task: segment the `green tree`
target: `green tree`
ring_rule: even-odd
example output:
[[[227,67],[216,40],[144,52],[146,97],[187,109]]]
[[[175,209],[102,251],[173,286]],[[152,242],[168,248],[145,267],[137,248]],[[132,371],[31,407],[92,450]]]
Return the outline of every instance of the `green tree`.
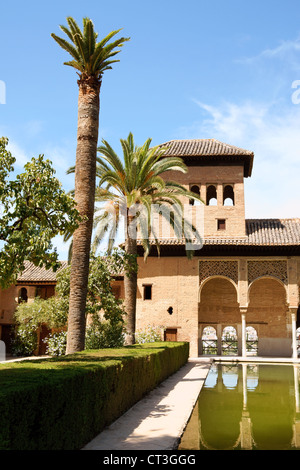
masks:
[[[15,355],[23,355],[27,356],[33,354],[37,348],[38,344],[38,329],[45,325],[50,329],[60,329],[65,327],[67,322],[68,303],[64,297],[53,296],[45,300],[38,297],[35,298],[33,302],[28,303],[24,302],[18,305],[14,314],[14,330],[12,348]]]
[[[98,316],[99,312],[103,311],[104,318],[108,318],[114,322],[114,314],[119,322],[119,314],[121,310],[124,315],[121,300],[116,299],[112,291],[112,283],[114,275],[122,275],[126,261],[126,255],[122,250],[114,249],[110,254],[106,253],[102,256],[91,256],[88,283],[88,289],[85,315]],[[57,274],[56,294],[59,299],[64,300],[65,304],[69,303],[71,284],[70,280],[71,266],[68,266]],[[115,306],[120,306],[120,310]]]
[[[56,270],[60,265],[57,252],[53,247],[51,241],[57,234],[72,233],[78,225],[80,218],[73,199],[64,192],[59,181],[55,176],[55,172],[50,161],[44,159],[43,155],[32,159],[24,166],[24,172],[13,179],[11,174],[14,169],[15,159],[7,149],[8,139],[3,137],[0,140],[0,239],[1,243],[0,260],[0,284],[3,289],[15,282],[17,276],[24,268],[24,261],[28,260],[39,266],[43,265],[48,269]]]
[[[89,317],[89,326],[86,330],[86,347],[91,348],[117,347],[123,345],[124,321],[125,314],[122,300],[115,297],[112,288],[113,276],[122,274],[124,269],[125,255],[122,250],[113,250],[111,254],[98,257],[91,257],[87,299],[85,315]],[[46,340],[53,354],[55,344],[61,346],[56,350],[61,354],[68,317],[70,292],[70,265],[58,272],[57,276],[56,295],[45,300],[38,297],[31,303],[22,303],[17,307],[14,317],[16,326],[14,346],[15,353],[27,355],[33,354],[37,346],[37,329],[45,324],[49,329],[63,330],[50,335]]]
[[[97,43],[98,34],[94,30],[93,22],[87,18],[83,18],[83,31],[72,17],[67,18],[68,27],[60,26],[61,30],[67,35],[69,41],[52,34],[55,41],[72,56],[72,60],[64,63],[74,68],[79,75],[78,117],[77,140],[75,171],[75,199],[82,221],[73,236],[73,253],[71,273],[70,306],[68,325],[67,353],[72,353],[84,349],[85,331],[85,310],[88,281],[90,248],[93,220],[95,189],[96,161],[99,124],[100,90],[103,74],[106,70],[111,69],[111,65],[119,60],[110,60],[121,51],[119,49],[128,38],[122,38],[109,42],[120,30],[111,32],[104,38]]]
[[[137,281],[137,238],[139,237],[143,246],[145,259],[148,255],[150,250],[149,239],[151,232],[159,249],[159,241],[151,223],[152,211],[156,209],[170,223],[178,237],[184,237],[187,241],[195,238],[200,239],[200,235],[190,222],[184,218],[183,200],[196,199],[201,200],[199,196],[189,191],[183,186],[174,181],[167,181],[163,179],[163,174],[169,171],[177,171],[186,172],[187,168],[181,158],[164,156],[165,149],[158,147],[150,147],[151,139],[147,140],[142,146],[135,146],[133,135],[129,132],[128,139],[120,140],[123,153],[123,161],[105,140],[102,141],[103,145],[98,148],[99,154],[97,168],[97,175],[99,179],[99,184],[96,189],[96,201],[103,204],[96,213],[94,223],[97,229],[92,248],[94,252],[104,236],[108,233],[109,245],[110,250],[113,245],[120,227],[120,220],[125,221],[125,250],[127,258],[127,269],[124,277],[125,295],[125,309],[127,316],[127,344],[133,344],[135,340],[135,328]],[[187,251],[187,255],[192,255],[192,251]]]

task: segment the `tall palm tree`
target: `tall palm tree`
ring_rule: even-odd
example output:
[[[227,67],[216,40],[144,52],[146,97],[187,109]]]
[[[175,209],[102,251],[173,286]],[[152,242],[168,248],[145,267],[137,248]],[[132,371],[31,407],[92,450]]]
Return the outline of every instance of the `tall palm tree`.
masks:
[[[72,17],[67,18],[68,27],[60,26],[61,30],[67,35],[69,41],[52,34],[53,39],[72,56],[72,60],[64,64],[74,68],[79,76],[78,117],[77,142],[75,172],[75,200],[77,204],[77,208],[82,218],[79,228],[73,234],[73,251],[70,286],[70,303],[68,321],[67,354],[79,351],[84,349],[85,329],[85,310],[88,279],[90,250],[94,208],[97,147],[98,139],[100,99],[100,88],[104,71],[111,69],[111,65],[119,60],[110,59],[121,51],[119,49],[129,38],[122,38],[109,42],[120,30],[111,32],[97,43],[97,34],[94,30],[93,22],[87,18],[83,18],[83,31]]]
[[[109,239],[109,249],[113,246],[120,224],[121,218],[125,223],[125,251],[128,263],[128,268],[124,277],[125,299],[125,310],[127,314],[127,344],[133,344],[135,335],[136,298],[137,288],[137,252],[138,238],[144,249],[144,258],[148,256],[150,248],[150,236],[154,239],[159,250],[159,238],[155,227],[151,222],[153,210],[159,212],[172,226],[175,234],[189,240],[196,238],[200,239],[200,234],[190,222],[183,218],[183,202],[185,198],[201,200],[199,196],[189,191],[183,186],[173,181],[167,181],[161,176],[166,172],[171,170],[186,172],[187,168],[181,158],[164,156],[165,149],[158,147],[150,147],[151,139],[147,140],[142,147],[135,146],[133,136],[131,132],[126,140],[120,139],[123,153],[123,162],[107,142],[102,139],[102,146],[98,147],[100,155],[97,159],[97,175],[99,179],[99,184],[96,189],[96,201],[101,202],[102,206],[99,211],[95,213],[94,224],[97,228],[92,247],[94,251],[107,232]],[[182,225],[186,226],[182,234]],[[172,217],[170,217],[170,209],[172,209]]]

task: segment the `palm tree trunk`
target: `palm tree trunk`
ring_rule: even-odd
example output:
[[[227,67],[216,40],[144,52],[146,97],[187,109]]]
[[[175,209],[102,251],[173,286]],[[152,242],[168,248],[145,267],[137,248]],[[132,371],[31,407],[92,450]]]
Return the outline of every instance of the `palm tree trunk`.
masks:
[[[96,161],[98,137],[100,102],[99,98],[101,82],[93,77],[81,78],[78,82],[79,87],[77,143],[75,173],[75,199],[78,210],[83,219],[78,228],[74,233],[73,240],[70,285],[70,295],[68,324],[67,347],[66,353],[71,354],[84,349],[86,318],[85,314],[88,280],[91,239],[93,222],[96,174]]]
[[[124,302],[125,311],[127,315],[126,320],[126,335],[125,344],[130,345],[135,343],[136,312],[136,305],[137,283],[137,264],[136,260],[137,250],[137,239],[131,238],[128,232],[128,225],[133,221],[128,217],[126,240],[125,238],[125,250],[126,254],[130,256],[129,262],[129,266],[126,271],[124,278],[125,301]]]

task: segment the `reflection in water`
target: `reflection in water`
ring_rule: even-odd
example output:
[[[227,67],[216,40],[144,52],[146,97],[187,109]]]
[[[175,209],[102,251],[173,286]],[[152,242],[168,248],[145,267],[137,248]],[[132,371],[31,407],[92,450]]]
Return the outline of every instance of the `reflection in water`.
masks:
[[[239,450],[243,449],[272,450],[285,450],[300,449],[300,412],[299,389],[299,365],[245,364],[213,364],[199,396],[198,401],[182,439],[178,450]]]
[[[224,385],[226,389],[235,389],[238,383],[238,376],[237,372],[236,367],[232,367],[224,366],[222,368],[222,380]]]

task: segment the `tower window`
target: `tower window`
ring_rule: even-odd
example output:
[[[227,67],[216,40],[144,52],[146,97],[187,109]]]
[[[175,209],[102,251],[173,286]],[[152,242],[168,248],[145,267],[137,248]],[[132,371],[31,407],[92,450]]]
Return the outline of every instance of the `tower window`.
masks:
[[[152,285],[145,285],[143,286],[144,292],[144,294],[143,299],[146,300],[151,300],[152,298]]]
[[[22,287],[19,294],[18,303],[24,302],[28,302],[28,298],[27,289],[24,287]]]
[[[223,194],[223,205],[228,206],[230,205],[233,206],[235,202],[234,201],[234,191],[233,186],[229,185],[227,185],[224,187]]]
[[[224,219],[218,219],[217,222],[217,226],[218,230],[225,230],[226,228],[226,220]]]
[[[217,205],[217,191],[215,186],[214,185],[210,185],[207,187],[206,194],[206,205]]]
[[[190,187],[190,191],[196,194],[196,195],[200,196],[200,187],[198,185],[194,185]],[[198,201],[191,199],[189,201],[190,206],[191,205],[196,205]]]

